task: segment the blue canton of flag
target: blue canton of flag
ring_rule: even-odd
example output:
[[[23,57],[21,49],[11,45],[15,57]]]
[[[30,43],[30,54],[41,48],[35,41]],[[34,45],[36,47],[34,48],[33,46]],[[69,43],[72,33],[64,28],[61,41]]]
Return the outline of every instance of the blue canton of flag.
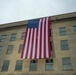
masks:
[[[27,27],[28,28],[38,28],[39,26],[39,19],[35,19],[37,20],[29,20]]]

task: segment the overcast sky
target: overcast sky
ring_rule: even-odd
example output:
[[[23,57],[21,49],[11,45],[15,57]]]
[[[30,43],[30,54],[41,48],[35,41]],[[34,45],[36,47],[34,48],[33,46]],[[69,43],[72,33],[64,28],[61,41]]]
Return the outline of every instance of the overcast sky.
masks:
[[[74,12],[76,12],[76,0],[0,0],[0,24],[8,23],[13,22],[26,20],[31,19],[43,17],[56,15],[61,14],[69,13]]]

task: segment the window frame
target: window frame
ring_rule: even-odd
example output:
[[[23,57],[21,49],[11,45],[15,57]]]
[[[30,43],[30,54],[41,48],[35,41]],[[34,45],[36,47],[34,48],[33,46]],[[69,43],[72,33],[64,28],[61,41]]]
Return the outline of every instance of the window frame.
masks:
[[[45,68],[46,71],[54,71],[54,66],[53,61],[55,60],[51,59],[46,59]],[[52,68],[48,69],[47,68],[48,64],[50,66],[52,66]],[[48,63],[47,62],[48,60]]]
[[[0,47],[0,53],[2,50],[3,46],[1,44]]]
[[[7,36],[6,35],[1,35],[1,39],[0,39],[0,42],[5,42]],[[5,36],[5,37],[4,36]],[[4,38],[3,38],[4,37]]]
[[[10,63],[10,60],[4,60],[2,67],[2,70],[0,71],[8,71]],[[8,61],[8,65],[4,65],[7,63]],[[6,67],[8,69],[3,69]],[[5,62],[6,62],[6,63],[5,64]]]
[[[76,25],[74,25],[73,28],[75,35],[76,33]]]
[[[15,72],[16,71],[22,71],[23,64],[23,60],[16,60]],[[19,66],[19,70],[18,68]],[[21,63],[21,64],[20,65],[20,63]]]
[[[25,36],[25,32],[22,32],[21,39],[23,40]]]
[[[37,71],[37,62],[39,61],[35,60],[31,60],[30,63],[30,71]],[[33,69],[34,66],[36,68],[34,69]],[[32,66],[33,66],[33,67],[32,67]]]
[[[73,70],[72,63],[71,63],[71,58],[69,57],[65,57],[67,58],[62,58],[62,67],[63,71],[68,71]],[[69,59],[70,61],[70,62],[65,62],[64,64],[63,59],[67,59],[65,60]],[[68,69],[64,69],[66,65],[67,67],[68,65],[72,68]]]
[[[62,50],[69,50],[68,40],[60,40],[61,51]],[[67,43],[63,45],[61,44],[65,42],[62,41],[66,41]]]
[[[7,51],[6,54],[12,54],[13,51],[14,45],[8,45]],[[11,46],[13,47],[11,49],[9,48]],[[10,51],[11,51],[11,52]],[[10,53],[9,53],[10,52]]]
[[[53,50],[53,41],[50,41],[50,48],[52,52]]]
[[[59,30],[59,35],[61,36],[65,36],[66,34],[67,36],[66,27],[60,27]],[[61,29],[62,29],[62,30],[61,31]],[[63,29],[64,29],[64,30],[63,31]]]
[[[17,33],[15,33],[11,34],[10,42],[11,41],[15,41],[16,39]],[[15,36],[14,37],[14,35],[15,35]],[[13,40],[13,38],[14,38],[14,39]]]
[[[54,36],[53,35],[53,31],[51,27],[50,32],[50,37]]]
[[[23,44],[20,44],[19,47],[18,53],[21,53],[22,52]]]

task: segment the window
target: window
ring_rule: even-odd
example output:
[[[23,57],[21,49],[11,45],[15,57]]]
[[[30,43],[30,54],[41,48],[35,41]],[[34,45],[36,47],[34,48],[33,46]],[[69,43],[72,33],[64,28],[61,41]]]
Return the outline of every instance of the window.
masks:
[[[50,29],[50,35],[52,38],[52,29]]]
[[[59,27],[59,35],[62,36],[66,35],[66,28],[65,27],[61,27],[60,29]]]
[[[68,50],[69,49],[68,46],[68,40],[62,40],[60,41],[61,45],[61,50]]]
[[[0,46],[0,51],[2,51],[2,47],[4,46]]]
[[[4,42],[6,39],[6,35],[2,35],[1,38],[1,42]]]
[[[8,71],[10,61],[8,60],[4,60],[3,66],[2,67],[2,71]]]
[[[10,41],[15,41],[16,37],[16,33],[15,33],[11,35],[11,37]]]
[[[30,65],[30,70],[35,71],[37,70],[37,60],[31,60]]]
[[[47,71],[54,70],[53,63],[53,59],[46,59],[46,68],[45,66],[46,70]]]
[[[22,39],[24,39],[25,35],[25,32],[23,32],[21,38]]]
[[[74,27],[73,25],[74,32],[76,35],[76,24]]]
[[[62,62],[63,70],[72,70],[71,60],[68,56],[68,58],[62,58]]]
[[[16,64],[15,70],[22,70],[22,68],[23,60],[18,60],[17,59]]]
[[[6,54],[12,54],[13,48],[14,46],[13,45],[9,45],[7,50]]]
[[[18,53],[21,53],[23,46],[23,44],[20,44]]]
[[[50,44],[50,49],[53,50],[53,41],[51,41]]]

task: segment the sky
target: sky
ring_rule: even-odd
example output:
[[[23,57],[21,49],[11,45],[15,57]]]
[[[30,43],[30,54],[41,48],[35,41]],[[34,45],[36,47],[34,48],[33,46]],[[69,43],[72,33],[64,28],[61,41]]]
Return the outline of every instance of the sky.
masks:
[[[22,21],[31,19],[40,18],[44,17],[57,15],[69,13],[74,12],[76,12],[76,0],[0,0],[0,24],[2,24],[14,22]]]

